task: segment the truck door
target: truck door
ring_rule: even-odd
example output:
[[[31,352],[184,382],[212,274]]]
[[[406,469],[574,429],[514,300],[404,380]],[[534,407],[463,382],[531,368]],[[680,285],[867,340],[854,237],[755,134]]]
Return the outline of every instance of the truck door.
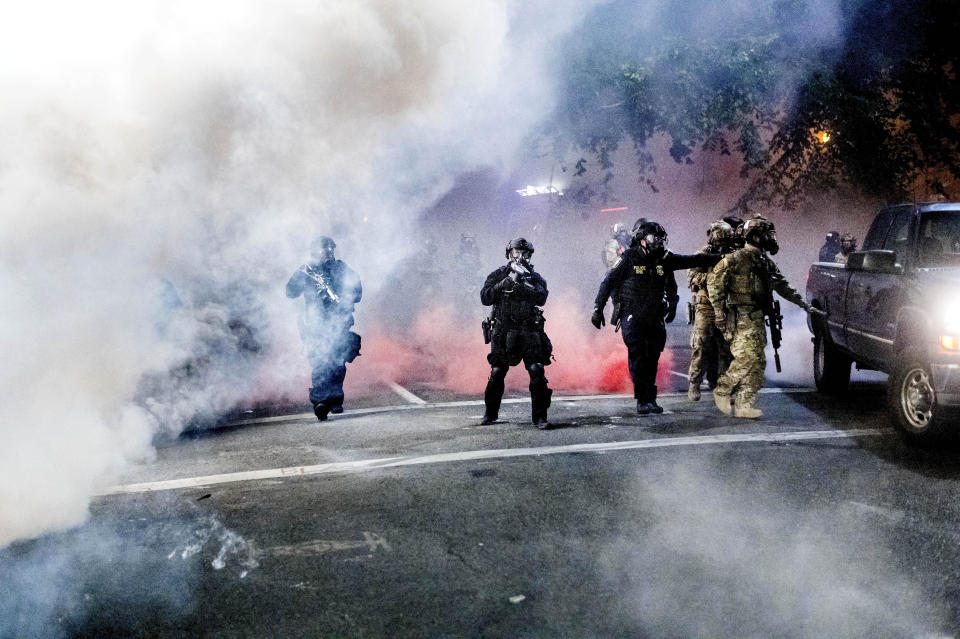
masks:
[[[902,274],[865,269],[851,271],[847,294],[847,342],[852,352],[857,353],[864,360],[886,370],[885,364],[891,362],[892,346],[895,338],[897,310],[900,304]],[[911,206],[896,209],[888,231],[885,235],[881,246],[869,246],[865,243],[864,249],[878,248],[895,251],[898,265],[908,262],[915,232],[915,209]],[[879,241],[879,236],[867,236],[875,243]]]

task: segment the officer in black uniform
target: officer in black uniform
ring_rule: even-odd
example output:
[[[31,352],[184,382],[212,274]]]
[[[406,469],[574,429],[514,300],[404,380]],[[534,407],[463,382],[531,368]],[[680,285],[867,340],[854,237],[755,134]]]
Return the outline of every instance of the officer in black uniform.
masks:
[[[491,366],[491,373],[484,393],[485,413],[481,423],[490,424],[497,420],[504,388],[504,379],[508,369],[522,360],[529,374],[533,423],[541,429],[548,428],[547,413],[552,393],[547,384],[544,367],[550,363],[552,346],[544,330],[544,317],[540,308],[546,301],[548,294],[546,282],[535,270],[529,260],[534,251],[532,244],[522,237],[511,240],[506,247],[505,255],[509,263],[493,271],[486,279],[480,293],[482,305],[493,306],[490,318],[484,322],[485,336],[491,344],[491,351],[487,359]]]
[[[360,301],[362,296],[361,282],[357,274],[342,261],[335,259],[335,243],[330,237],[318,237],[311,245],[311,261],[301,266],[291,277],[286,286],[286,295],[290,298],[304,297],[305,303],[299,326],[301,335],[312,370],[312,386],[308,394],[319,421],[326,421],[329,412],[341,413],[344,396],[342,387],[346,372],[346,363],[351,362],[360,354],[360,336],[349,330],[354,323],[353,315],[354,305]]]
[[[600,285],[591,321],[598,330],[605,324],[603,309],[612,290],[620,286],[622,338],[628,350],[628,366],[633,382],[638,414],[662,413],[663,409],[656,403],[657,389],[655,385],[658,361],[666,340],[665,322],[671,322],[675,317],[678,298],[674,271],[694,267],[711,267],[719,261],[720,256],[710,254],[678,255],[666,250],[667,234],[660,224],[648,221],[638,226],[632,246],[621,258],[620,262],[610,270]]]
[[[818,261],[823,262],[833,262],[837,254],[840,250],[840,233],[836,231],[831,231],[825,235],[825,242],[819,252]]]

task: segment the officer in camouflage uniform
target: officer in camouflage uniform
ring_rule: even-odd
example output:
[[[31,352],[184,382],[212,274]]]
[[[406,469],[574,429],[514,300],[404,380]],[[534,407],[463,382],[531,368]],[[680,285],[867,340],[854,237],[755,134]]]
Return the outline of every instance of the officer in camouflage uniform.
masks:
[[[605,243],[601,258],[607,271],[612,268],[623,253],[629,248],[632,239],[624,224],[618,223],[613,225],[611,237]]]
[[[613,290],[620,289],[622,336],[628,352],[628,366],[633,384],[638,414],[663,413],[663,408],[656,403],[657,394],[656,376],[660,354],[664,349],[666,337],[665,322],[671,322],[675,317],[678,298],[674,271],[696,266],[710,267],[720,259],[719,255],[679,255],[666,250],[667,233],[657,222],[639,221],[632,246],[608,273],[600,285],[591,321],[598,330],[605,324],[603,309]]]
[[[840,248],[834,259],[835,262],[844,264],[847,262],[849,255],[857,249],[857,239],[852,234],[846,233],[840,237]]]
[[[802,297],[784,278],[775,264],[765,253],[776,254],[778,247],[774,224],[764,217],[757,214],[744,224],[745,247],[726,256],[714,267],[707,280],[709,298],[715,310],[715,323],[729,342],[733,360],[726,372],[719,377],[714,396],[717,407],[725,414],[748,418],[759,418],[763,413],[754,407],[755,399],[764,379],[766,334],[764,319],[764,302],[771,291],[775,291],[782,297],[809,312],[811,308],[804,301]]]
[[[509,368],[523,361],[529,375],[533,422],[540,430],[548,428],[547,415],[552,393],[543,368],[551,363],[552,345],[544,330],[544,317],[540,308],[546,301],[548,294],[546,282],[535,270],[529,260],[534,251],[532,244],[522,237],[511,240],[506,247],[505,253],[508,263],[492,272],[486,279],[480,293],[482,305],[493,306],[489,324],[485,329],[490,339],[491,351],[487,358],[492,370],[484,393],[485,411],[481,424],[489,424],[497,421],[504,388],[504,379]]]
[[[726,370],[731,360],[729,347],[721,332],[715,327],[715,315],[707,291],[707,279],[709,268],[695,267],[688,270],[688,285],[692,294],[694,315],[690,340],[691,352],[691,360],[688,371],[689,380],[688,397],[691,401],[699,401],[701,397],[700,386],[705,375],[711,391],[716,387],[718,375]],[[700,253],[716,255],[724,255],[734,250],[736,239],[734,229],[725,220],[719,220],[710,225],[708,232],[708,245],[701,249]]]

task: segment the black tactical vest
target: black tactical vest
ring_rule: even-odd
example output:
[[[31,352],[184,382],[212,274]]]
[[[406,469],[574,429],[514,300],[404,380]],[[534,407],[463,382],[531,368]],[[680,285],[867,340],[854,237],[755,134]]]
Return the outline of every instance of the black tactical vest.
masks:
[[[536,307],[527,295],[517,292],[504,292],[496,304],[495,317],[506,327],[535,328],[537,318]]]

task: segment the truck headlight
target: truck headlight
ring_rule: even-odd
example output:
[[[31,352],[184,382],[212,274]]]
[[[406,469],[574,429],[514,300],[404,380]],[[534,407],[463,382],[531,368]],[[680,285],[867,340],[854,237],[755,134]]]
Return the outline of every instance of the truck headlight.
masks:
[[[941,318],[943,330],[940,336],[940,343],[942,347],[947,350],[960,350],[960,301],[954,301],[946,304],[943,309]]]
[[[945,326],[950,330],[960,328],[960,302],[949,302],[943,309],[942,320]]]

